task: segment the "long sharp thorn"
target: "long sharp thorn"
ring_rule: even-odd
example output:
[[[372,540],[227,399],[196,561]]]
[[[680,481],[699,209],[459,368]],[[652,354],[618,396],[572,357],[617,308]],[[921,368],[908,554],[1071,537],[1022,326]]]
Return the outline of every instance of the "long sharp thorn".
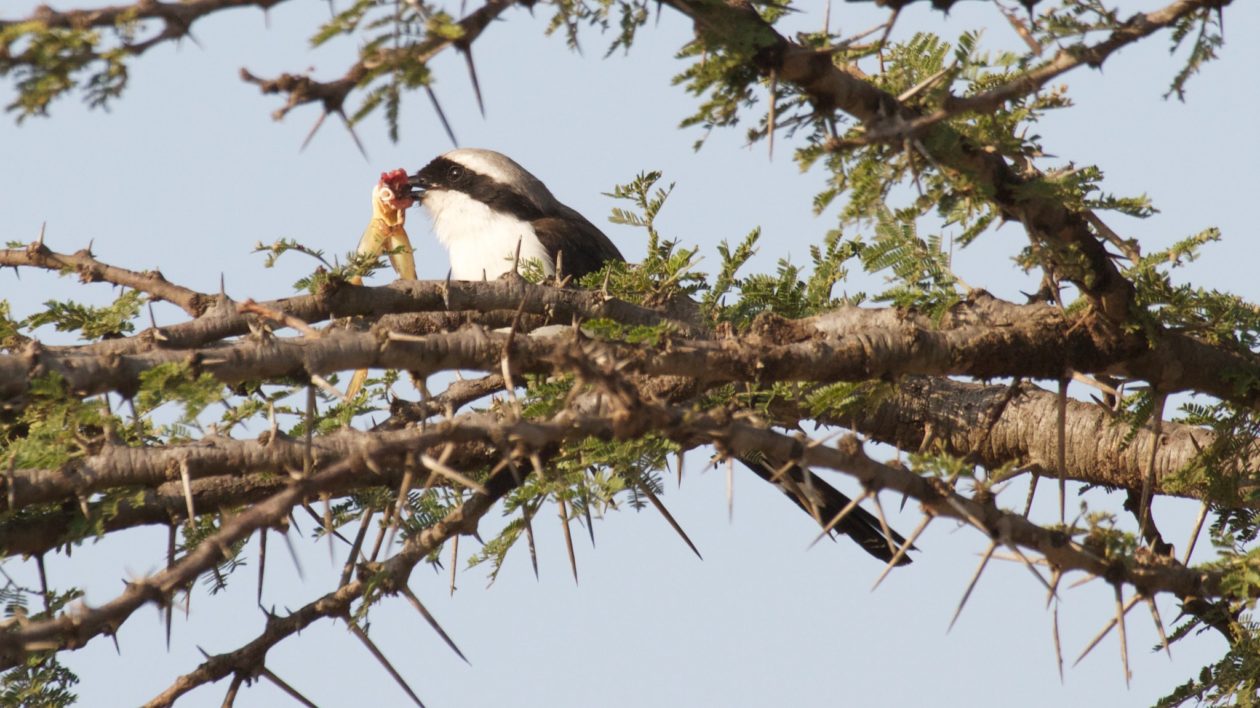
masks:
[[[1091,574],[1087,574],[1086,577],[1073,582],[1069,587],[1069,589],[1075,589],[1099,578],[1100,576],[1095,575]]]
[[[876,590],[889,573],[905,555],[908,550],[913,546],[914,541],[921,535],[933,518],[931,514],[925,514],[925,516],[904,543],[894,554],[872,586],[871,591]]]
[[[346,618],[347,625],[353,635],[357,637],[417,706],[424,708],[424,704],[419,698],[401,675],[388,660],[383,653],[360,627],[348,618]]]
[[[315,386],[307,385],[306,405],[304,417],[304,433],[303,478],[309,478],[313,470],[313,432],[315,425],[314,421],[316,402]]]
[[[1051,602],[1057,599],[1057,589],[1063,576],[1061,571],[1057,568],[1052,571],[1052,576],[1050,582],[1050,588],[1047,593],[1046,600],[1046,608],[1049,609]]]
[[[1026,519],[1030,514],[1040,476],[1038,472],[1034,470],[1031,474],[1023,515]]]
[[[778,483],[781,477],[798,464],[793,460],[789,460],[776,470],[775,470],[768,481],[773,484]]]
[[[413,473],[411,469],[407,469],[403,475],[403,479],[400,485],[399,495],[388,521],[389,531],[387,546],[392,546],[395,534],[400,523],[404,507],[408,501],[413,481]],[[426,491],[434,476],[431,475],[426,481]]]
[[[259,673],[287,694],[292,698],[308,708],[319,708],[316,704],[312,702],[269,669],[264,666]]]
[[[677,479],[677,484],[680,489],[683,475],[684,455],[685,455],[684,451],[680,448],[676,455]]]
[[[896,554],[898,550],[893,539],[892,533],[884,512],[879,496],[876,492],[872,497],[877,513],[877,517],[880,523],[881,531],[891,552]]]
[[[532,513],[526,505],[522,510],[527,540],[527,544],[532,568],[537,581],[539,578],[539,573],[537,553],[532,524]]]
[[[769,102],[767,128],[768,150],[768,159],[773,161],[774,147],[774,135],[777,125],[777,120],[776,109],[778,89],[778,72],[772,69],[770,73]]]
[[[242,674],[234,674],[228,690],[221,705],[221,708],[232,708],[240,687],[244,680]]]
[[[334,529],[328,534],[327,527],[324,523],[324,518],[311,507],[309,503],[302,502],[301,506],[304,510],[320,528],[325,530],[327,536],[331,539],[337,539],[350,546],[351,542]]]
[[[567,552],[575,584],[579,584],[575,553],[570,530],[567,503],[563,497],[558,497],[558,505]]]
[[[983,521],[973,514],[956,499],[951,496],[945,498],[946,502],[966,520],[970,523],[977,529],[986,533],[991,533]]]
[[[854,498],[839,512],[831,520],[822,530],[816,538],[811,542],[807,548],[811,548],[830,533],[842,520],[858,506],[860,502],[866,499],[870,494],[869,490],[864,490],[862,494]]]
[[[440,461],[426,454],[420,455],[420,461],[428,468],[439,475],[473,490],[485,496],[490,496],[488,489],[482,484],[473,480],[444,464]]]
[[[345,127],[351,136],[360,153],[366,161],[370,161],[368,154],[356,131],[352,122],[342,109],[336,111],[341,118]]]
[[[734,484],[734,462],[733,458],[727,458],[726,481],[726,490],[728,513],[728,522],[733,522],[734,492],[733,486]]]
[[[286,546],[291,557],[299,580],[304,580],[304,572],[300,561],[297,555],[291,539],[288,533],[284,533],[281,537],[285,540]]]
[[[452,597],[456,589],[456,582],[458,562],[459,536],[457,535],[452,538],[450,569],[449,593]]]
[[[1146,473],[1143,480],[1142,492],[1139,515],[1139,539],[1144,539],[1150,524],[1152,497],[1155,482],[1157,457],[1162,435],[1162,421],[1166,399],[1166,394],[1159,392],[1153,392],[1155,399],[1154,407],[1151,413],[1153,438]]]
[[[995,540],[990,543],[974,573],[955,611],[947,629],[947,633],[951,630],[959,617],[987,564],[998,546],[998,542]]]
[[[174,598],[173,594],[166,598],[164,611],[166,628],[165,629],[166,648],[169,653],[171,639],[173,620]],[[172,524],[168,526],[167,559],[168,569],[174,565],[176,548],[176,526]],[[43,572],[42,555],[38,557],[42,580]],[[47,602],[47,595],[44,600]]]
[[[1140,595],[1135,593],[1127,608],[1124,603],[1121,584],[1115,584],[1114,587],[1122,667],[1127,688],[1130,687],[1131,676],[1127,646],[1127,635],[1124,615],[1133,604],[1135,604]]]
[[[1059,628],[1059,607],[1057,601],[1053,607],[1052,616],[1052,624],[1053,642],[1055,651],[1057,666],[1061,684],[1064,682],[1064,666]]]
[[[45,613],[52,617],[52,609],[46,570],[44,558],[44,554],[40,553],[35,556],[40,584],[40,592],[43,602]],[[168,545],[168,567],[173,564],[173,553]]]
[[[703,560],[702,555],[680,525],[651,489],[645,482],[641,482],[639,486],[655,509],[662,515],[673,529],[700,560]]]
[[[358,561],[369,526],[370,520],[374,513],[375,509],[367,508],[360,519],[359,528],[351,547],[339,581],[339,587],[346,585]]]
[[[595,548],[595,538],[593,526],[592,516],[590,512],[590,498],[589,491],[583,486],[582,491],[583,513],[584,519],[588,532],[592,548]]]
[[[1054,593],[1054,589],[1046,579],[1042,576],[1033,563],[1016,544],[1008,542],[1006,545],[1023,563],[1038,580],[1050,593]]]
[[[471,44],[461,47],[461,52],[464,56],[480,113],[483,119],[487,116],[480,87],[477,73],[471,51]]]
[[[1057,430],[1056,463],[1059,485],[1059,502],[1060,524],[1066,523],[1066,430],[1066,416],[1069,381],[1072,379],[1068,376],[1060,380],[1059,385],[1057,404]]]
[[[326,492],[321,494],[323,503],[323,516],[322,521],[327,539],[330,566],[335,563],[334,545],[333,545],[334,535],[341,537],[333,527],[331,504],[331,495]]]
[[[400,591],[412,605],[422,616],[435,632],[437,632],[449,648],[453,651],[463,660],[471,666],[471,663],[422,603],[409,587],[404,585],[400,589]]]
[[[374,541],[372,550],[368,557],[368,562],[375,562],[378,557],[382,547],[385,537],[390,525],[388,518],[388,510],[386,511],[386,517],[378,527],[378,532]]]
[[[260,529],[259,538],[259,562],[257,586],[257,603],[261,605],[264,585],[267,539],[267,534],[268,530],[265,528]]]
[[[1149,606],[1152,614],[1153,620],[1160,638],[1162,647],[1167,654],[1170,660],[1172,659],[1170,645],[1154,598],[1146,595],[1145,600]]]
[[[1118,612],[1116,616],[1111,618],[1103,627],[1096,636],[1092,639],[1074,662],[1073,667],[1080,663],[1101,641],[1117,624],[1117,620],[1122,618],[1136,603],[1140,596],[1139,594],[1135,594],[1133,598],[1126,604],[1117,603]]]
[[[1183,565],[1188,565],[1202,528],[1209,510],[1209,505],[1206,501],[1202,506],[1199,514],[1189,539],[1186,546],[1186,550],[1182,561]]]
[[[304,152],[324,122],[328,114],[329,113],[323,111],[312,126],[302,143],[300,147],[300,152]]]
[[[180,464],[180,472],[182,487],[185,498],[187,510],[189,529],[193,528],[195,523],[195,512],[191,484],[190,474],[187,463]]]
[[[117,632],[115,631],[109,634],[112,640],[118,656],[121,656],[121,651],[119,642],[117,636]]]
[[[425,91],[433,106],[435,111],[441,122],[446,133],[454,146],[458,147],[459,143],[434,91],[429,85],[425,85]]]

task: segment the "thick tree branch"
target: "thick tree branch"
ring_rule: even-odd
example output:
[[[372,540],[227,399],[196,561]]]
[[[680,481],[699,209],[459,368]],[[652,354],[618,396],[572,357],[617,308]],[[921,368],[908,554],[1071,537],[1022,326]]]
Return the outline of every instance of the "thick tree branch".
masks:
[[[264,301],[257,305],[312,324],[336,318],[357,317],[381,318],[385,328],[396,323],[387,316],[422,312],[442,315],[429,323],[398,321],[399,330],[415,334],[451,330],[470,321],[470,311],[483,313],[477,320],[490,327],[509,324],[516,311],[547,318],[548,322],[568,324],[574,319],[612,318],[623,324],[653,326],[668,324],[683,333],[696,330],[697,324],[645,307],[606,296],[596,291],[557,288],[516,279],[506,279],[487,282],[465,281],[396,281],[386,286],[368,287],[340,283],[321,288],[317,294]],[[92,355],[113,355],[134,354],[158,348],[174,350],[201,347],[226,338],[248,335],[253,318],[221,300],[196,320],[143,331],[134,336],[68,348],[50,348]],[[484,313],[499,312],[484,322]]]
[[[982,298],[956,309],[958,314],[938,325],[912,315],[898,319],[895,311],[849,308],[806,322],[764,320],[752,335],[716,340],[673,338],[667,347],[572,340],[569,336],[515,338],[511,353],[512,367],[519,372],[547,372],[564,369],[571,357],[619,356],[632,371],[659,376],[686,376],[702,381],[851,381],[909,374],[964,375],[982,378],[1021,376],[1057,379],[1068,370],[1126,375],[1151,381],[1167,391],[1193,390],[1252,404],[1257,391],[1239,392],[1233,381],[1260,370],[1254,357],[1203,344],[1183,335],[1166,335],[1156,350],[1147,352],[1145,338],[1135,336],[1116,341],[1101,339],[1080,322],[1069,322],[1048,306],[1017,306]],[[78,351],[51,351],[31,342],[20,355],[0,355],[0,400],[23,396],[31,378],[57,373],[79,396],[114,391],[129,394],[138,389],[140,374],[162,364],[185,363],[228,384],[260,378],[307,377],[366,367],[393,368],[426,374],[453,369],[499,370],[507,335],[475,328],[453,333],[404,338],[379,329],[366,333],[329,331],[317,338],[262,338],[182,351],[159,350],[127,355],[85,356]]]
[[[1029,383],[1020,384],[1012,394],[1008,386],[973,384],[935,377],[909,376],[894,382],[889,396],[874,395],[872,404],[839,414],[810,412],[795,400],[776,400],[770,405],[777,418],[786,425],[804,419],[845,426],[903,450],[921,450],[927,440],[929,450],[968,459],[992,471],[1008,466],[1045,471],[1056,469],[1058,434],[1053,422],[1057,415],[1057,395]],[[1140,490],[1154,440],[1149,424],[1138,430],[1129,444],[1125,444],[1131,426],[1100,405],[1071,400],[1066,414],[1066,478],[1094,485]],[[1203,428],[1164,421],[1156,458],[1156,490],[1158,494],[1210,500],[1221,505],[1254,507],[1257,482],[1243,471],[1260,468],[1260,449],[1237,461],[1237,475],[1229,485],[1230,474],[1218,472],[1212,494],[1201,480],[1201,454],[1215,443],[1214,433]],[[1232,486],[1230,498],[1218,497],[1224,486]]]
[[[373,438],[362,453],[364,458],[456,440],[478,440],[497,444],[503,453],[537,450],[560,441],[590,437],[623,439],[656,432],[688,446],[711,443],[737,454],[764,454],[775,459],[793,459],[817,468],[829,468],[849,474],[871,489],[894,489],[919,500],[928,513],[968,522],[999,541],[1036,549],[1059,570],[1079,570],[1106,577],[1113,583],[1132,583],[1144,593],[1171,592],[1180,597],[1210,597],[1220,593],[1220,575],[1211,571],[1193,571],[1167,558],[1109,558],[1074,541],[1066,532],[1044,530],[1020,516],[1000,511],[991,500],[977,502],[907,470],[880,464],[866,456],[856,438],[848,437],[836,448],[810,445],[718,412],[706,414],[631,401],[632,408],[600,416],[563,411],[549,422],[500,422],[487,414],[389,439]],[[286,487],[263,502],[247,508],[171,567],[149,578],[131,583],[119,597],[99,607],[65,614],[0,634],[0,666],[11,666],[30,650],[79,647],[95,636],[116,630],[135,610],[148,602],[162,602],[225,557],[227,548],[256,530],[279,522],[300,501],[332,488],[357,472],[358,465],[346,460],[308,477],[293,477]],[[613,384],[611,400],[619,401],[632,394],[608,375],[599,379],[600,385]]]

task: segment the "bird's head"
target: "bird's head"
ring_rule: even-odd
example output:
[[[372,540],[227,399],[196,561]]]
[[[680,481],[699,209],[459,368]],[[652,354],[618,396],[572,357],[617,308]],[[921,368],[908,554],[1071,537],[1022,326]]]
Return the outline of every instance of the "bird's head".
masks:
[[[553,210],[559,205],[543,183],[514,161],[500,153],[484,149],[464,148],[448,152],[434,159],[406,180],[412,191],[409,195],[434,210],[442,200],[443,196],[455,194],[486,204],[500,211],[508,211],[521,215],[534,215]]]
[[[381,173],[378,183],[373,190],[373,207],[374,217],[382,220],[391,225],[402,224],[405,220],[405,210],[414,204],[415,198],[412,193],[405,170],[401,169]]]

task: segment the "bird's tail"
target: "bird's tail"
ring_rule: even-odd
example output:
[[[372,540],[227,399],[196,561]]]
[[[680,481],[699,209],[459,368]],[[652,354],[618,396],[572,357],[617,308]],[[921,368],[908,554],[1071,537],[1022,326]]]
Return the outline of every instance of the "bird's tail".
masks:
[[[825,526],[850,504],[851,499],[803,467],[795,463],[776,466],[763,456],[745,455],[737,459],[760,477],[774,485],[795,503],[817,520],[819,524]],[[886,536],[880,519],[859,506],[850,511],[835,528],[835,532],[849,536],[869,554],[885,562],[892,560],[895,549],[905,543],[905,539],[890,528]],[[904,553],[897,563],[903,565],[913,562]]]

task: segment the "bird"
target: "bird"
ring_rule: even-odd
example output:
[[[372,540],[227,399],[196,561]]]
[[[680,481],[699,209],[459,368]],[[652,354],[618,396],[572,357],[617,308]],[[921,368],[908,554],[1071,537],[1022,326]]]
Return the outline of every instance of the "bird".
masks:
[[[428,210],[437,240],[448,250],[452,279],[461,280],[495,279],[511,272],[514,263],[535,259],[548,276],[555,276],[558,267],[575,280],[600,269],[609,261],[625,262],[623,255],[603,232],[575,210],[561,203],[541,180],[506,155],[487,149],[461,148],[440,155],[407,178],[413,192],[405,196]],[[801,465],[778,463],[758,455],[739,455],[739,462],[773,484],[823,526],[834,519],[852,501]],[[886,537],[880,520],[858,505],[836,524],[834,531],[848,535],[871,555],[889,563],[905,540],[893,530]],[[902,552],[898,565],[911,562]]]
[[[625,261],[621,253],[604,233],[576,211],[558,201],[544,183],[507,156],[489,149],[461,148],[440,155],[408,178],[414,197],[431,214],[435,236],[448,252],[453,280],[495,279],[511,271],[519,243],[521,262],[534,258],[547,276],[555,276],[557,263],[562,264],[563,274],[578,279],[602,268],[607,261]]]

